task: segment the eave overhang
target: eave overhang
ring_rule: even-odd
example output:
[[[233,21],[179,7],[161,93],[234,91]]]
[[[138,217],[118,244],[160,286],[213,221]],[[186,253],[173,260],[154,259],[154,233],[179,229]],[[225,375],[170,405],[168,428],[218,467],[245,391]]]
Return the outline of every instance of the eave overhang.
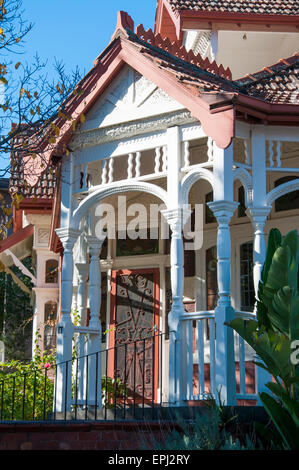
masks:
[[[167,10],[175,28],[178,40],[181,40],[183,30],[202,29],[235,30],[264,31],[287,32],[299,32],[299,15],[281,15],[277,14],[273,15],[238,12],[225,12],[213,11],[191,10],[184,9],[182,10],[173,10],[167,0],[161,0],[161,3]],[[161,24],[161,19],[157,14],[157,20],[160,19],[160,25],[157,21],[156,29],[162,31],[163,29],[163,24]]]
[[[10,255],[5,253],[6,250],[9,250],[20,260],[32,254],[33,239],[34,231],[34,226],[30,224],[24,228],[19,230],[11,235],[5,239],[0,241],[0,261],[7,267],[15,264]]]

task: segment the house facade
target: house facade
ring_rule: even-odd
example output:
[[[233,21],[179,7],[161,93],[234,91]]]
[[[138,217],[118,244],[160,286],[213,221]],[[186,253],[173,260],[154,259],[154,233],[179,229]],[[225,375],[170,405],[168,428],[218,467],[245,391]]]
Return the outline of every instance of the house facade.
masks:
[[[139,386],[130,357],[134,354],[142,376],[143,389],[149,386],[152,401],[181,405],[204,399],[207,393],[220,394],[223,401],[230,405],[250,400],[255,403],[269,378],[263,370],[254,366],[252,352],[224,323],[235,317],[255,319],[255,303],[265,255],[267,235],[273,226],[284,234],[299,227],[299,57],[296,50],[298,44],[299,7],[292,3],[287,7],[266,2],[223,2],[171,0],[158,0],[154,32],[135,25],[126,12],[118,12],[116,29],[108,46],[94,61],[94,65],[71,96],[66,109],[72,117],[72,124],[58,119],[59,137],[46,158],[60,170],[54,186],[43,173],[39,181],[29,180],[30,191],[53,188],[49,197],[24,198],[15,216],[16,235],[21,242],[28,239],[26,229],[33,237],[32,248],[36,257],[34,330],[43,330],[44,348],[54,332],[57,317],[57,363],[65,366],[57,367],[57,412],[70,407],[71,366],[67,372],[65,365],[72,358],[74,339],[79,357],[114,350],[106,361],[91,359],[89,377],[91,384],[105,370],[134,387]],[[87,395],[90,403],[98,403],[98,387]],[[83,390],[87,364],[79,360]],[[133,350],[131,345],[142,340],[143,349]],[[117,354],[116,347],[125,347],[124,352]]]

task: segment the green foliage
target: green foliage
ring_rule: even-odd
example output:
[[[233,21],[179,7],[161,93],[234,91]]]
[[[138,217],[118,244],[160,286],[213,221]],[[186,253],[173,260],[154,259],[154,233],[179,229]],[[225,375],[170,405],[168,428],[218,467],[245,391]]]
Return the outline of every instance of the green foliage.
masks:
[[[2,272],[0,274],[0,339],[5,343],[5,354],[6,360],[21,360],[19,361],[29,360],[31,356],[32,332],[32,320],[33,310],[30,295],[22,291],[18,285],[14,282],[9,274]],[[22,274],[20,270],[16,267],[12,265],[11,269],[30,290],[32,286],[30,278]],[[21,261],[32,272],[32,259],[29,257]]]
[[[264,392],[260,394],[260,398],[276,429],[276,434],[270,435],[268,431],[259,426],[260,432],[274,443],[285,449],[299,450],[299,405],[298,401],[299,393],[299,366],[291,363],[292,342],[299,339],[299,299],[298,286],[299,244],[297,231],[291,231],[283,239],[278,229],[272,229],[269,236],[266,258],[262,273],[262,279],[259,286],[257,305],[257,321],[246,322],[241,319],[235,319],[228,324],[252,347],[262,361],[257,364],[267,370],[274,378],[274,382],[268,382],[267,387],[275,398]]]
[[[220,408],[216,406],[204,407],[202,414],[197,415],[194,423],[189,423],[183,420],[183,418],[177,413],[177,423],[182,431],[174,430],[161,442],[154,442],[154,449],[161,450],[245,450],[255,450],[258,446],[246,436],[246,445],[242,445],[238,439],[233,437],[226,429],[225,424],[222,419]]]
[[[106,408],[111,409],[115,407],[122,407],[125,400],[128,394],[128,392],[125,386],[119,378],[114,379],[110,377],[102,377],[101,383],[102,387],[102,406]]]
[[[0,420],[25,420],[46,419],[48,414],[52,411],[53,403],[55,364],[55,358],[54,351],[50,353],[42,353],[38,345],[39,334],[37,334],[35,342],[36,346],[34,358],[27,364],[18,360],[12,360],[8,362],[0,364]]]

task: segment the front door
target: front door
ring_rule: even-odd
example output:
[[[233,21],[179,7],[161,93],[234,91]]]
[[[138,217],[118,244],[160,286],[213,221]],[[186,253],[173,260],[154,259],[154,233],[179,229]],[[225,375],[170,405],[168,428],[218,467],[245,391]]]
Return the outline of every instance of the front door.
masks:
[[[120,270],[112,272],[111,287],[111,311],[109,348],[111,352],[109,362],[109,375],[120,379],[121,383],[125,385],[131,398],[135,400],[144,400],[155,401],[158,387],[158,349],[159,341],[154,336],[159,332],[159,270],[154,268],[139,270]]]

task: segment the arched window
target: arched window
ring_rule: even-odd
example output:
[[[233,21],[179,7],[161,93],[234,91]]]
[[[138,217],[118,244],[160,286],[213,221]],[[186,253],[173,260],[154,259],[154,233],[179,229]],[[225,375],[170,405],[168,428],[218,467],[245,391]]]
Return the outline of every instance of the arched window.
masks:
[[[53,349],[56,345],[56,337],[57,315],[57,303],[54,301],[49,301],[45,303],[44,312],[44,349],[47,350]]]
[[[278,212],[284,211],[288,210],[299,209],[299,190],[296,190],[282,196],[275,201],[275,211]],[[275,187],[293,180],[298,179],[296,176],[288,175],[290,176],[285,176],[275,181]]]
[[[58,283],[58,261],[56,260],[51,259],[46,261],[45,276],[45,282],[48,283]]]
[[[241,299],[240,303],[241,311],[253,311],[255,303],[255,294],[253,278],[253,242],[248,242],[240,245],[240,295]]]
[[[246,213],[245,196],[245,190],[243,186],[240,186],[238,190],[238,200],[239,204],[238,209],[238,218],[245,217],[246,217]]]

